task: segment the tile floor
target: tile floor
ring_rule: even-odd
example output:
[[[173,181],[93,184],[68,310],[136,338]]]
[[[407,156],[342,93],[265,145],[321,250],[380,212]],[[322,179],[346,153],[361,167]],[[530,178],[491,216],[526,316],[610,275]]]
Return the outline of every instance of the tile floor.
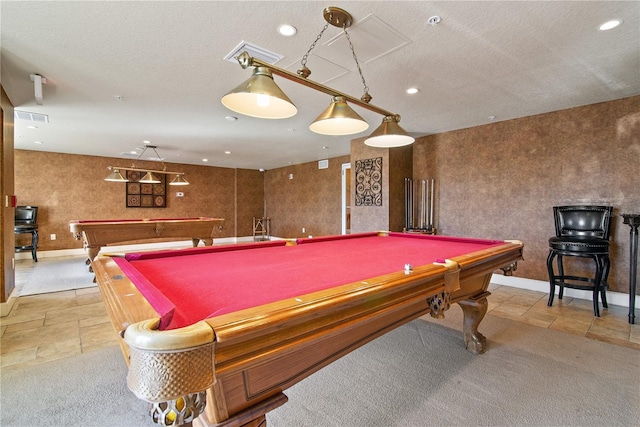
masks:
[[[0,319],[0,355],[1,367],[32,365],[119,344],[111,325],[103,302],[97,286],[90,288],[19,297],[9,315]],[[593,318],[591,301],[565,297],[562,301],[556,300],[553,307],[547,307],[546,303],[548,294],[505,286],[491,285],[490,291],[488,316],[497,316],[540,327],[552,329],[632,348],[640,349],[640,325],[630,325],[627,318],[628,308],[610,305],[608,309],[603,310],[600,318]],[[18,288],[24,284],[33,264],[28,261],[19,261],[16,267],[16,284]]]

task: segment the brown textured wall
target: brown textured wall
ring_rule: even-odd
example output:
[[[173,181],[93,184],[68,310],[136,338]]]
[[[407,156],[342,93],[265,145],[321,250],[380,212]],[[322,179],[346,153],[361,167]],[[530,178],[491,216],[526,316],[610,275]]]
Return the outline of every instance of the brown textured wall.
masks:
[[[264,173],[256,170],[237,169],[237,192],[236,196],[237,226],[236,236],[250,236],[253,232],[253,217],[260,218],[264,216]]]
[[[121,159],[21,150],[15,150],[15,160],[16,193],[20,204],[35,205],[39,207],[38,219],[40,239],[39,250],[55,250],[81,247],[81,243],[73,239],[68,227],[69,220],[150,218],[157,217],[189,217],[204,216],[225,218],[225,226],[218,237],[236,237],[236,214],[243,222],[238,227],[239,236],[252,234],[251,223],[245,219],[260,211],[263,204],[262,177],[258,172],[214,167],[167,163],[167,170],[184,172],[190,186],[173,187],[167,184],[167,208],[127,208],[125,204],[125,184],[103,181],[108,173],[108,165],[127,166],[130,161]],[[137,167],[159,169],[158,163],[138,162]],[[184,197],[176,197],[176,191],[184,192]],[[51,233],[58,235],[55,241],[50,240]],[[237,183],[248,188],[237,187]]]
[[[546,260],[548,253],[548,238],[555,234],[552,207],[556,205],[589,204],[613,205],[614,209],[611,244],[612,266],[609,283],[614,291],[628,292],[629,274],[629,227],[622,222],[621,213],[640,212],[640,96],[570,109],[421,138],[414,144],[414,177],[419,178],[427,176],[436,178],[436,224],[439,234],[523,240],[525,245],[524,260],[519,265],[516,276],[547,281]]]
[[[600,203],[614,206],[612,253],[611,289],[623,292],[628,290],[629,228],[621,222],[620,213],[640,212],[640,96],[420,138],[413,146],[413,178],[436,180],[435,226],[440,234],[523,240],[525,244],[525,260],[520,263],[515,276],[546,280],[547,240],[554,232],[552,206],[561,204]],[[185,192],[185,198],[168,197],[168,208],[156,210],[163,216],[221,216],[228,219],[222,237],[251,235],[252,217],[262,216],[266,205],[266,215],[272,218],[272,235],[283,237],[339,234],[341,230],[341,164],[367,158],[383,157],[383,178],[411,176],[410,166],[402,152],[370,148],[359,139],[352,141],[351,156],[329,159],[329,169],[318,170],[316,161],[263,172],[185,165],[170,165],[168,170],[184,170],[191,185],[180,190]],[[20,203],[41,205],[41,251],[80,247],[68,231],[68,221],[73,219],[128,218],[159,216],[148,209],[125,208],[124,185],[105,182],[106,166],[127,164],[124,160],[19,150],[15,152],[16,188]],[[384,185],[382,208],[351,206],[352,232],[397,228],[391,217],[404,210],[403,201],[396,198],[398,192]],[[59,236],[55,243],[47,239],[52,232]],[[352,169],[351,189],[353,198],[354,174]],[[177,191],[168,186],[169,194]]]
[[[389,163],[389,231],[402,231],[405,226],[405,178],[411,178],[413,175],[413,145],[391,149],[390,148]]]
[[[318,162],[312,162],[284,167],[265,172],[266,215],[271,218],[271,235],[288,238],[341,234],[341,165],[349,162],[349,155],[335,158],[328,159],[329,167],[325,169],[318,169]],[[289,179],[289,174],[293,174],[293,179]],[[301,233],[304,226],[306,233]]]
[[[404,202],[404,178],[412,178],[413,158],[413,145],[389,149],[369,147],[364,144],[364,138],[352,140],[351,149],[352,168],[355,168],[355,160],[361,160],[382,157],[382,206],[355,206],[355,169],[352,170],[351,187],[351,202],[352,209],[351,230],[355,233],[359,232],[383,230],[390,231],[403,231],[405,217]]]
[[[389,163],[389,149],[384,149],[371,147],[364,144],[364,138],[351,140],[351,232],[354,233],[383,230],[389,230]],[[377,158],[382,156],[382,206],[356,206],[355,202],[356,188],[356,161]]]

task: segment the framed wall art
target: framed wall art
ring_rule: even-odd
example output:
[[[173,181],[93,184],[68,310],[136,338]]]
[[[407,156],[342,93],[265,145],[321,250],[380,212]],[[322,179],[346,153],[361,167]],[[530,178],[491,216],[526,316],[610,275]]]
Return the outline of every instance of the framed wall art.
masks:
[[[148,183],[140,183],[139,181],[145,172],[135,171],[127,171],[127,179],[130,181],[126,183],[126,208],[166,208],[166,174],[155,174],[162,182],[154,184]]]
[[[382,206],[382,157],[360,160],[355,160],[355,206]]]

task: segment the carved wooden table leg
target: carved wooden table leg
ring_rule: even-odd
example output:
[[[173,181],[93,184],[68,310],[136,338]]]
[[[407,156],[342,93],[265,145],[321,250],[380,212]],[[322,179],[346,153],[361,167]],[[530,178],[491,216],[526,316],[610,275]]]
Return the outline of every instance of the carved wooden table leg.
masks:
[[[102,247],[87,247],[88,255],[88,260],[87,264],[89,265],[89,272],[93,272],[92,266],[91,265],[91,261],[93,261],[97,256],[101,248]]]
[[[488,291],[473,298],[459,301],[458,302],[462,309],[464,314],[463,333],[465,343],[467,350],[475,354],[483,354],[486,350],[486,338],[478,331],[478,327],[487,312],[488,306],[487,296],[491,294]]]

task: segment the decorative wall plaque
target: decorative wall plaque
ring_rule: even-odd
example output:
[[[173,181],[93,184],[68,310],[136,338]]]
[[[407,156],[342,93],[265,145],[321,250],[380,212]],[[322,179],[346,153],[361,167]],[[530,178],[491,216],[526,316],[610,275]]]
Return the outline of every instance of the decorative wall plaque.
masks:
[[[355,165],[355,206],[382,206],[382,157],[360,160],[356,160]]]
[[[162,182],[155,184],[137,182],[144,176],[144,172],[134,171],[127,171],[127,179],[130,181],[126,183],[126,207],[147,208],[166,208],[166,174],[155,174]]]

